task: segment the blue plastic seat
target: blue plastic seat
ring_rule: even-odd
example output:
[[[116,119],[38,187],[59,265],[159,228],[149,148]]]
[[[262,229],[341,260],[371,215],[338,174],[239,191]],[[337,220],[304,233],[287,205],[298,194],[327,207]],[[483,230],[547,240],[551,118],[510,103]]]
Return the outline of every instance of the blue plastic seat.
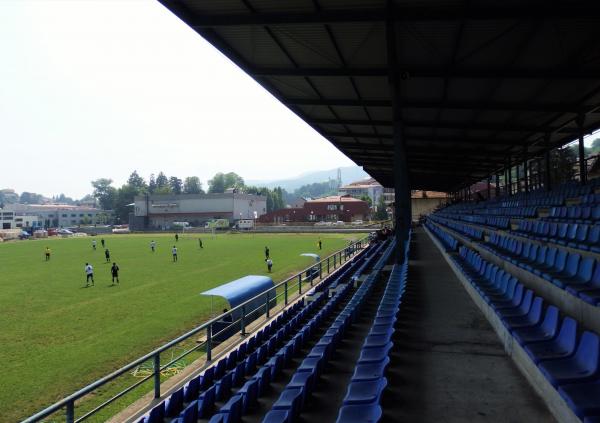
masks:
[[[293,419],[292,421],[290,410],[270,410],[265,416],[262,423],[292,423]]]
[[[555,260],[552,267],[541,274],[541,277],[551,282],[554,275],[559,274],[565,269],[568,254],[566,250],[561,249],[557,252]]]
[[[243,399],[243,413],[246,414],[250,410],[254,408],[258,403],[258,398],[259,384],[258,380],[254,379],[250,379],[238,390],[237,394],[242,395]]]
[[[228,372],[219,380],[215,382],[216,392],[216,401],[224,401],[228,399],[231,395],[232,381],[232,372]]]
[[[539,363],[539,369],[552,385],[556,387],[567,384],[590,381],[598,377],[598,373],[600,365],[600,342],[598,335],[585,331],[582,335],[575,354],[571,357],[553,360],[545,360]]]
[[[366,405],[363,404],[359,405],[346,405],[342,406],[338,415],[336,423],[374,423],[379,421],[382,416],[382,411],[379,404],[372,404]]]
[[[286,387],[272,407],[275,410],[289,410],[291,421],[294,421],[300,413],[302,405],[302,390],[299,388],[288,388]]]
[[[587,383],[565,385],[558,388],[558,391],[560,395],[575,414],[582,419],[587,415],[591,415],[596,414],[600,417],[600,379]]]
[[[575,350],[577,334],[577,322],[573,319],[569,317],[564,317],[560,330],[556,338],[546,341],[538,342],[525,345],[525,350],[526,352],[536,364],[545,359],[554,359],[571,356]]]
[[[385,377],[368,381],[354,381],[349,384],[346,395],[343,401],[343,405],[372,404],[379,403],[383,391],[387,385],[387,379]]]
[[[184,402],[190,402],[194,400],[198,397],[200,385],[201,375],[188,381],[184,387]]]
[[[548,306],[545,313],[543,321],[539,324],[533,326],[516,328],[512,330],[512,334],[519,344],[523,345],[525,344],[552,340],[558,331],[559,313],[558,308],[554,306]]]
[[[206,418],[211,415],[213,411],[216,398],[216,386],[212,386],[206,390],[203,394],[201,394],[197,402],[198,408],[198,418]]]
[[[259,396],[263,396],[267,392],[270,387],[271,381],[271,370],[269,367],[263,366],[256,373],[252,378],[258,381],[259,387]]]
[[[235,368],[232,372],[232,386],[234,387],[238,387],[242,385],[244,383],[245,379],[245,363],[243,362],[238,363]]]
[[[146,415],[145,422],[148,423],[162,423],[165,417],[165,404],[166,403],[162,402],[157,405]]]
[[[574,253],[569,253],[563,270],[556,272],[549,272],[549,274],[553,276],[549,280],[555,285],[564,288],[565,284],[563,281],[572,279],[576,276],[581,258],[580,254]]]
[[[525,293],[520,303],[516,307],[510,308],[503,308],[495,310],[501,319],[520,316],[525,316],[529,313],[533,300],[533,291],[528,289]]]
[[[189,403],[179,416],[180,423],[196,423],[198,419],[198,401],[196,400]]]
[[[165,417],[174,417],[178,415],[183,409],[184,397],[184,388],[182,387],[174,392],[169,396],[165,402]]]
[[[209,367],[211,368],[206,369],[202,375],[200,379],[200,382],[199,391],[204,391],[206,390],[213,385],[214,379],[214,367]]]
[[[385,370],[390,360],[387,356],[383,361],[379,362],[363,364],[358,364],[355,368],[352,378],[352,381],[372,380],[384,377]]]
[[[306,399],[310,396],[314,389],[315,383],[315,377],[316,373],[314,372],[297,372],[293,375],[291,380],[286,386],[286,388],[294,388],[301,389],[302,395],[302,404],[306,403]]]
[[[539,323],[541,319],[542,310],[543,306],[543,299],[540,297],[535,297],[527,313],[527,314],[519,316],[512,316],[502,317],[502,322],[505,327],[510,330],[522,327],[530,327],[535,325]]]

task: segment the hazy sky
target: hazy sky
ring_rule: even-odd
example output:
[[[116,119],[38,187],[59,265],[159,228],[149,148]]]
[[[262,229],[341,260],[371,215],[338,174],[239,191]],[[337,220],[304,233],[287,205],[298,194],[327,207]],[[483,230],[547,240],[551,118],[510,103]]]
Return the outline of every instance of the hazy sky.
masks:
[[[144,178],[159,171],[180,177],[198,175],[204,183],[218,171],[235,171],[247,179],[271,179],[294,176],[307,171],[326,169],[354,164],[160,4],[152,0],[0,0],[0,187],[51,195],[63,192],[69,196],[80,197],[91,191],[90,180],[102,177],[112,178],[119,186],[135,168]]]

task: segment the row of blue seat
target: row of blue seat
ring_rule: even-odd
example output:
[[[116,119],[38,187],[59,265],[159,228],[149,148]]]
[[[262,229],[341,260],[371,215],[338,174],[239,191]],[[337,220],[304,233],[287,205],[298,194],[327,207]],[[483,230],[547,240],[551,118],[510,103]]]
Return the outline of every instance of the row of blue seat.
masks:
[[[579,337],[577,321],[569,317],[560,318],[558,309],[552,305],[544,306],[544,300],[529,289],[524,292],[510,287],[523,287],[515,278],[493,264],[482,259],[480,255],[466,247],[461,247],[458,256],[453,257],[454,261],[485,302],[493,309],[515,341],[519,343],[541,373],[558,392],[577,416],[581,418],[600,417],[600,337],[594,332],[583,330]]]
[[[434,222],[450,228],[460,233],[466,237],[472,240],[482,240],[484,232],[481,230],[469,225],[463,224],[459,222],[441,217],[434,214],[427,217]]]
[[[593,206],[584,206],[578,205],[568,206],[552,207],[548,216],[543,219],[547,220],[565,222],[583,223],[590,224],[600,221],[600,204]]]
[[[229,353],[228,357],[221,359],[213,366],[205,370],[203,374],[191,380],[165,400],[156,406],[140,419],[138,423],[150,423],[161,422],[166,418],[173,418],[178,423],[195,421],[199,418],[207,418],[213,415],[216,401],[228,401],[217,414],[237,416],[241,407],[243,413],[256,403],[257,396],[263,394],[269,385],[272,367],[281,361],[277,359],[271,362],[276,353],[275,349],[288,338],[301,333],[303,337],[314,330],[314,325],[304,323],[320,309],[326,299],[326,295],[319,295],[316,299],[305,307],[302,300],[286,310],[269,324]],[[336,275],[335,279],[349,278],[348,273],[353,270],[364,269],[363,264],[372,260],[381,247],[373,248],[369,246],[359,258],[344,268],[341,274]],[[231,398],[231,390],[242,385],[235,398]],[[256,366],[261,368],[252,376]],[[295,347],[295,342],[290,347]]]
[[[580,197],[580,204],[583,205],[593,205],[600,204],[600,193],[589,193],[591,194],[587,194]]]
[[[377,262],[370,274],[356,291],[344,309],[338,314],[333,322],[309,353],[296,370],[291,380],[282,392],[270,411],[265,416],[263,423],[291,423],[295,422],[306,405],[307,401],[318,384],[320,375],[324,372],[332,355],[349,328],[356,319],[373,288],[379,273],[395,246],[395,241],[391,241]],[[352,288],[349,283],[348,288]]]
[[[337,419],[337,423],[348,423],[376,422],[381,418],[382,414],[380,403],[383,391],[387,385],[385,370],[390,361],[389,354],[394,344],[392,340],[396,319],[406,287],[408,268],[408,248],[405,248],[405,258],[402,265],[395,265],[389,277],[388,282],[369,332],[364,342]]]
[[[600,263],[592,257],[583,257],[577,253],[570,253],[563,249],[555,248],[519,240],[509,236],[505,236],[495,233],[490,236],[488,243],[483,243],[482,247],[501,258],[538,276],[579,298],[593,305],[600,305]]]
[[[456,238],[455,238],[447,232],[443,230],[436,225],[432,224],[432,223],[428,221],[424,224],[444,246],[447,251],[457,251],[459,243]]]
[[[600,225],[589,226],[589,225],[573,223],[572,224],[541,221],[530,221],[524,220],[519,223],[518,228],[512,232],[524,237],[541,241],[554,243],[588,251],[596,252],[600,252]]]

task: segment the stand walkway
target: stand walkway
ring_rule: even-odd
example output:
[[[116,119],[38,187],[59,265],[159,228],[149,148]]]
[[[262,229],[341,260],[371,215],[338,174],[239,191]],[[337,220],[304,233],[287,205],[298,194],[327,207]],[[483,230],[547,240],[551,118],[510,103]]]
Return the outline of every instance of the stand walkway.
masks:
[[[484,316],[470,298],[436,246],[422,229],[417,229],[413,234],[409,272],[409,281],[396,328],[392,359],[386,376],[389,383],[382,399],[383,422],[553,422],[554,418],[504,351],[502,345]]]

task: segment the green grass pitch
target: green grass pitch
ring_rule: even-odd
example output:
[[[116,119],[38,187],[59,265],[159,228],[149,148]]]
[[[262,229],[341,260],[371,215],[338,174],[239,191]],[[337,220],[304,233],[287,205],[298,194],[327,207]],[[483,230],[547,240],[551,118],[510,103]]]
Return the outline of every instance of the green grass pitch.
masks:
[[[203,322],[211,313],[210,298],[197,295],[202,291],[249,274],[267,274],[264,258],[264,246],[269,246],[273,263],[272,279],[276,282],[312,264],[310,258],[298,256],[305,252],[317,252],[318,237],[323,241],[322,257],[347,245],[348,240],[364,237],[360,234],[228,234],[213,236],[209,234],[184,234],[176,244],[179,250],[179,262],[172,263],[171,248],[175,243],[173,234],[159,235],[121,235],[104,237],[112,258],[120,267],[120,285],[111,286],[110,263],[106,263],[99,237],[43,240],[0,243],[0,361],[3,365],[0,381],[0,422],[17,420],[31,414]],[[95,268],[95,287],[85,288],[84,264],[90,262]],[[52,251],[51,261],[44,261],[44,250],[47,245]],[[157,251],[152,254],[149,244],[153,238],[157,243]],[[97,240],[97,251],[92,250],[92,238]],[[199,248],[198,237],[202,238],[204,249]]]

